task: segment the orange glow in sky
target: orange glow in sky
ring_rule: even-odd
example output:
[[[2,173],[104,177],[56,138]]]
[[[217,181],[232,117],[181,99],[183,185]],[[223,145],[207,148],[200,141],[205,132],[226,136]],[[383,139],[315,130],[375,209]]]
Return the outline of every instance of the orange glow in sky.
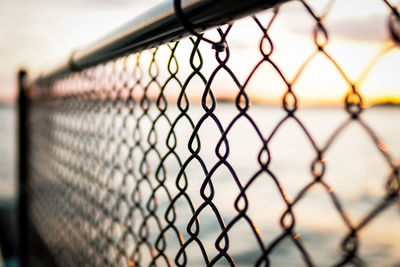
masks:
[[[6,41],[1,44],[0,51],[3,61],[0,67],[0,99],[7,101],[16,97],[15,73],[19,66],[28,66],[32,77],[36,77],[42,70],[47,70],[68,58],[70,52],[77,47],[81,47],[106,34],[124,22],[160,1],[150,1],[144,5],[142,0],[130,3],[128,9],[126,1],[120,0],[113,5],[107,4],[93,12],[92,3],[88,3],[83,6],[74,2],[54,5],[45,0],[34,0],[35,10],[29,9],[20,1],[3,1],[0,5],[2,12],[0,28],[2,37]],[[391,42],[387,24],[391,12],[383,1],[371,0],[352,0],[344,1],[336,0],[323,20],[329,37],[325,50],[341,68],[351,82],[357,86],[367,105],[377,102],[393,102],[400,103],[400,85],[398,77],[400,66],[400,48]],[[344,97],[349,90],[349,83],[323,53],[317,53],[312,34],[316,23],[298,0],[281,5],[277,19],[269,31],[274,47],[271,59],[281,70],[288,82],[293,83],[293,89],[301,104],[326,105],[334,105],[342,103]],[[231,53],[228,65],[242,84],[260,59],[259,44],[262,33],[251,18],[235,23],[228,37],[228,41]],[[287,88],[285,84],[269,63],[263,63],[256,72],[247,86],[246,91],[254,102],[271,103],[280,103],[283,94]],[[237,94],[237,88],[226,74],[220,74],[213,84],[216,96],[223,98],[231,98]],[[201,51],[204,61],[212,61],[209,65],[205,64],[204,73],[209,74],[215,66],[215,52],[204,44]],[[309,1],[316,13],[321,15],[330,1]],[[267,24],[272,12],[266,12],[258,16],[262,23]],[[297,72],[305,61],[315,54],[298,77]],[[169,52],[160,50],[157,57],[166,58]],[[19,12],[24,16],[12,19],[12,15]],[[215,39],[215,30],[205,34]],[[201,96],[201,92],[192,92],[196,99]],[[186,47],[182,42],[181,50]],[[186,44],[189,50],[191,44]]]
[[[331,59],[339,66],[340,70],[332,63],[326,55],[318,51],[313,39],[313,31],[316,23],[300,3],[295,1],[282,5],[277,18],[273,23],[269,33],[275,48],[270,58],[278,67],[292,87],[301,104],[326,105],[333,105],[342,104],[344,97],[349,91],[352,84],[357,88],[362,96],[365,105],[383,102],[391,102],[400,103],[400,84],[398,74],[400,67],[400,45],[393,42],[389,33],[388,22],[390,11],[381,1],[371,1],[351,0],[347,1],[335,1],[322,23],[327,31],[329,39],[324,49]],[[232,51],[228,66],[233,69],[239,80],[244,81],[252,68],[260,58],[260,52],[256,53],[259,42],[253,36],[261,36],[260,31],[252,20],[247,20],[235,29],[235,24],[228,38]],[[280,103],[283,94],[287,88],[285,84],[269,63],[263,63],[252,78],[246,89],[247,93],[257,102]],[[329,1],[308,1],[313,4],[317,14]],[[262,14],[259,18],[266,24],[270,15]],[[299,70],[305,61],[310,60],[298,76]],[[397,30],[400,35],[400,21]]]

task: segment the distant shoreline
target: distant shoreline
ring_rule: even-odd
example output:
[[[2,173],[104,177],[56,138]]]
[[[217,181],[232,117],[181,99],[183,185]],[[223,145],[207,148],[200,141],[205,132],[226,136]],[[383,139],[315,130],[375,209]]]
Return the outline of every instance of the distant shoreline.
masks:
[[[16,108],[17,105],[15,104],[17,103],[11,102],[0,102],[0,108]]]

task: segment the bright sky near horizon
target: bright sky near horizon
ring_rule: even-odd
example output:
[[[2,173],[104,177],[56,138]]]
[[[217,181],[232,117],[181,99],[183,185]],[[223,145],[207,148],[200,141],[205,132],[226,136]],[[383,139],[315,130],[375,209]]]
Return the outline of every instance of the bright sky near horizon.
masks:
[[[76,0],[62,1],[40,0],[1,0],[0,5],[0,34],[1,38],[0,49],[0,81],[2,85],[0,89],[0,100],[13,100],[16,94],[15,73],[20,66],[25,66],[35,75],[40,72],[65,61],[73,50],[91,43],[161,1],[157,0],[122,0],[112,1],[100,0],[80,1]],[[337,0],[325,22],[331,38],[327,50],[341,65],[352,80],[357,81],[363,70],[390,38],[387,29],[388,9],[381,0]],[[303,9],[299,12],[299,2],[282,5],[282,11],[285,15],[282,22],[271,29],[275,45],[274,57],[283,65],[288,77],[292,77],[301,64],[315,48],[310,41],[312,30],[315,23]],[[339,94],[343,95],[347,89],[342,80],[334,78],[332,67],[328,67],[325,59],[317,56],[299,80],[299,94],[312,102],[323,101],[328,102]],[[398,77],[400,66],[400,52],[398,47],[383,57],[367,79],[363,93],[371,97],[400,97],[400,87]],[[250,47],[245,44],[246,36],[257,34],[255,27],[244,25],[245,31],[230,35],[232,48],[242,51],[236,54],[236,66],[232,58],[231,67],[239,69],[238,73],[249,74],[244,69],[251,70]],[[253,95],[263,102],[266,97],[263,87],[265,80],[254,82]],[[327,0],[310,1],[317,10],[327,4]],[[282,86],[281,82],[270,78],[269,83],[278,88]],[[305,55],[297,61],[292,61],[295,55]],[[275,98],[280,97],[282,91],[278,89]],[[324,82],[318,83],[315,77]],[[266,73],[271,70],[264,69]]]
[[[111,1],[103,0],[88,0],[84,1],[74,0],[61,0],[57,1],[47,0],[0,0],[0,7],[0,81],[1,85],[0,92],[0,100],[11,100],[15,98],[16,92],[15,76],[17,71],[21,66],[25,67],[35,75],[39,72],[48,69],[65,61],[73,50],[86,45],[103,36],[117,27],[148,9],[163,0],[115,0]]]

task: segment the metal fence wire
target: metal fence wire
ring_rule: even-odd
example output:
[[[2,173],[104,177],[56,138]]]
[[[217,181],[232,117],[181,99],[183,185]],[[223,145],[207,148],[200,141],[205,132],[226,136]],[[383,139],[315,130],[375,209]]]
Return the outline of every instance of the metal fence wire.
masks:
[[[351,1],[300,1],[288,2],[201,34],[181,10],[180,1],[174,1],[175,14],[190,36],[154,47],[131,52],[110,60],[57,76],[41,77],[28,87],[29,98],[28,127],[29,219],[60,266],[333,266],[362,266],[370,264],[393,266],[400,263],[399,213],[397,207],[400,190],[399,165],[381,137],[382,129],[366,114],[370,109],[364,100],[363,83],[386,56],[400,48],[399,13],[394,4],[384,0],[369,1],[386,9],[389,40],[379,44],[379,54],[355,61],[365,70],[359,75],[350,74],[329,48],[335,37],[329,30],[329,18],[336,5],[343,4],[353,13],[361,12],[365,6],[352,6]],[[325,115],[321,109],[300,106],[302,79],[310,65],[320,59],[325,61],[318,69],[333,69],[335,80],[340,80],[345,89],[339,92],[341,107],[326,108],[328,114],[339,112],[338,116]],[[301,46],[289,38],[285,45],[273,29],[283,22],[287,10],[290,16],[303,17],[310,27],[301,34],[308,36],[308,52],[295,51]],[[359,207],[345,193],[357,195],[370,180],[377,192]],[[291,46],[290,60],[302,63],[288,66],[278,62],[279,46]],[[312,73],[310,83],[321,87],[321,96],[329,93],[329,82]],[[355,131],[353,142],[340,146],[344,150],[330,154],[347,133]],[[379,246],[379,240],[369,238],[368,229],[375,229],[382,240],[393,245]],[[350,152],[357,149],[365,156],[381,163],[380,167],[355,156]],[[252,81],[261,77],[262,82],[255,85],[266,96],[263,101],[251,87]],[[268,99],[280,101],[280,107],[270,107],[260,103]],[[347,162],[356,162],[363,172],[356,174]],[[253,56],[240,55],[244,44],[248,45]],[[370,149],[356,145],[365,135]],[[321,120],[307,121],[306,113],[319,115]],[[387,127],[396,134],[399,119]],[[240,61],[239,68],[229,65],[235,60]],[[325,133],[322,137],[316,133],[315,128]],[[394,80],[399,85],[397,68]],[[289,128],[286,138],[280,133]],[[385,78],[378,76],[383,87]],[[248,32],[239,26],[246,25]],[[335,181],[345,179],[341,184]]]

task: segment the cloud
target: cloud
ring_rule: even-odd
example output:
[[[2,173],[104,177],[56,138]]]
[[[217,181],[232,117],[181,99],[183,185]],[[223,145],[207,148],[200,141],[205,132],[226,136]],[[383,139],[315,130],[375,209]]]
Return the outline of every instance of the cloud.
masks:
[[[332,38],[339,38],[351,41],[372,42],[379,42],[389,40],[388,17],[384,14],[375,14],[373,15],[358,17],[347,17],[339,19],[330,19],[323,23],[328,32],[329,36]],[[301,23],[301,16],[296,19],[288,20],[286,23],[290,31],[297,34],[306,35],[311,35],[316,22],[307,21],[306,23]]]
[[[330,25],[328,29],[331,34],[337,37],[350,40],[361,41],[384,41],[388,39],[388,19],[385,15],[381,14],[374,15],[376,16],[361,17],[349,19],[345,19],[340,21],[336,21]]]

